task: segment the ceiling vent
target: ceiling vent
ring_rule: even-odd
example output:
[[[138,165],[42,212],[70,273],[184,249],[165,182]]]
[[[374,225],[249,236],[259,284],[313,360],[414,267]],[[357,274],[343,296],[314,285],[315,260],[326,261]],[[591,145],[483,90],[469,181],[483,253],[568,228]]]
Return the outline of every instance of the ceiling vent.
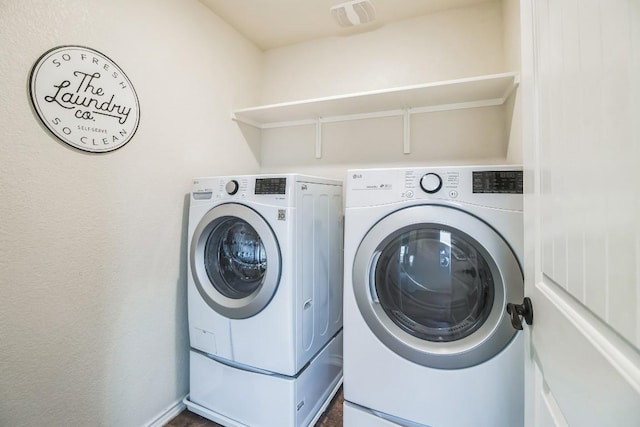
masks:
[[[342,3],[341,3],[331,7],[330,12],[339,25],[343,27],[350,27],[369,23],[375,20],[375,10],[373,4],[368,0],[354,0]]]

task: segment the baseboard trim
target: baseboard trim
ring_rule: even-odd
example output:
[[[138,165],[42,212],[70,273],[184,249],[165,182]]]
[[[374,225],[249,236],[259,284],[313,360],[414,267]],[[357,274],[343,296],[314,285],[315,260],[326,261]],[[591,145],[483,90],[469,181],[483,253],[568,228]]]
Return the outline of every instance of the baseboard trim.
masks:
[[[184,410],[187,406],[182,402],[189,395],[187,394],[177,400],[173,403],[160,414],[152,421],[147,424],[146,423],[146,427],[162,427],[168,423],[172,419]]]

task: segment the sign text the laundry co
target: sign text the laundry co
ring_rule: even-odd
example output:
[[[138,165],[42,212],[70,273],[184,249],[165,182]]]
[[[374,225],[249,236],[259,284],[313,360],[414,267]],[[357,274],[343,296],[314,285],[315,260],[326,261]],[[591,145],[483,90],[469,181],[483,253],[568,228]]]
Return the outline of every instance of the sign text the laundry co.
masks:
[[[109,58],[93,49],[77,46],[61,46],[47,52],[39,58],[32,70],[30,80],[30,95],[35,110],[46,127],[59,139],[71,146],[81,150],[98,153],[112,151],[122,147],[131,139],[137,130],[140,114],[138,98],[131,83],[123,71]]]

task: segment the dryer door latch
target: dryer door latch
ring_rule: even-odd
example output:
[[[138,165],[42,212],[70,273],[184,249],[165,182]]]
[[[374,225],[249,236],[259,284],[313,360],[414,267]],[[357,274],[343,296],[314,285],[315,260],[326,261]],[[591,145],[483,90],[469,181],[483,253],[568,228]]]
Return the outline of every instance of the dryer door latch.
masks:
[[[506,312],[510,315],[511,323],[514,328],[518,330],[523,330],[522,321],[523,317],[527,325],[531,325],[533,321],[533,308],[532,303],[529,297],[525,297],[522,304],[518,304],[508,303],[506,306]]]

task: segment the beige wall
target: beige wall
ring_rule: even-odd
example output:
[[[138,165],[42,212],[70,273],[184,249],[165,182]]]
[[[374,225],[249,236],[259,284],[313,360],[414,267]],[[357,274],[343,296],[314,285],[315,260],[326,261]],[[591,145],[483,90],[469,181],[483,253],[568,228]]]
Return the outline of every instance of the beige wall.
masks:
[[[265,71],[261,102],[265,104],[354,93],[513,71],[512,64],[508,64],[504,37],[509,35],[510,27],[503,24],[503,5],[500,0],[463,8],[448,10],[386,25],[368,32],[342,37],[325,38],[265,52]],[[512,104],[502,106],[413,115],[411,123],[411,154],[403,154],[403,117],[363,120],[325,124],[322,128],[322,159],[315,159],[315,126],[311,125],[262,130],[261,164],[264,171],[298,171],[343,178],[348,167],[395,166],[417,164],[504,163],[507,155]]]
[[[520,44],[521,40],[520,19],[520,0],[502,0],[503,14],[503,31],[505,59],[505,64],[508,69],[519,73],[521,69],[521,51]],[[510,124],[509,141],[507,155],[508,162],[522,164],[523,160],[522,119],[522,100],[521,91],[517,90],[513,95],[509,101],[509,107],[514,111],[510,117]]]
[[[388,24],[370,31],[349,36],[324,38],[265,52],[265,71],[261,102],[266,104],[381,89],[504,72],[502,25],[502,7],[499,0],[470,7],[448,10]]]
[[[0,321],[0,426],[140,426],[151,422],[188,393],[188,341],[186,321],[186,195],[194,176],[255,172],[259,164],[236,125],[229,118],[232,105],[257,103],[263,54],[195,0],[66,0],[62,1],[2,0],[0,4],[0,233]],[[30,69],[39,56],[52,47],[73,43],[94,48],[110,57],[127,73],[140,98],[141,118],[136,136],[119,151],[95,156],[71,149],[44,131],[29,106],[27,84]]]

